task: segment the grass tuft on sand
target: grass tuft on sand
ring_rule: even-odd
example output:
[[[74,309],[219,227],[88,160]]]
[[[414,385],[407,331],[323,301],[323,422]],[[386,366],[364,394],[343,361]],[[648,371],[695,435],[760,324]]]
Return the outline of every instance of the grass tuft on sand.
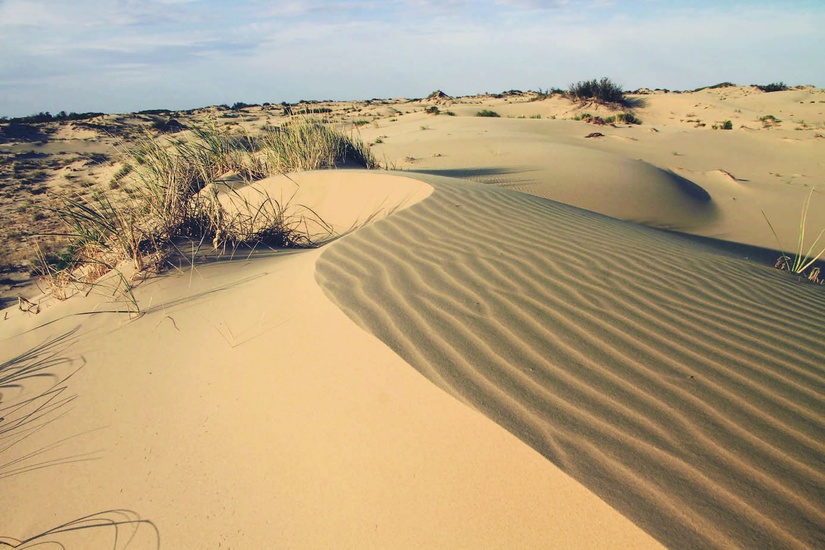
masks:
[[[820,278],[820,268],[813,265],[825,254],[825,244],[818,250],[817,246],[825,233],[825,228],[821,231],[811,245],[806,250],[805,245],[805,238],[807,222],[807,217],[812,197],[815,190],[813,187],[803,202],[797,238],[797,245],[793,257],[786,254],[777,233],[764,211],[762,213],[772,232],[777,242],[781,255],[776,264],[776,268],[792,273],[805,276],[811,281],[820,284],[825,284],[825,279]]]
[[[50,264],[42,253],[40,257],[42,279],[55,296],[62,299],[68,296],[66,286],[92,284],[105,273],[118,270],[119,263],[127,259],[135,273],[159,269],[179,238],[188,238],[200,243],[209,242],[221,253],[241,247],[311,247],[319,242],[318,233],[309,228],[322,228],[320,241],[330,234],[329,227],[310,209],[291,204],[291,198],[256,197],[253,201],[222,180],[225,176],[234,174],[247,184],[273,175],[343,166],[375,168],[378,164],[368,145],[353,135],[311,119],[297,117],[278,127],[267,128],[259,135],[233,133],[216,125],[194,128],[183,137],[166,137],[146,132],[135,144],[124,151],[124,165],[132,168],[118,180],[123,193],[99,192],[88,198],[64,196],[54,211],[63,222],[70,252],[62,266]],[[124,278],[123,287],[131,297],[130,284]]]

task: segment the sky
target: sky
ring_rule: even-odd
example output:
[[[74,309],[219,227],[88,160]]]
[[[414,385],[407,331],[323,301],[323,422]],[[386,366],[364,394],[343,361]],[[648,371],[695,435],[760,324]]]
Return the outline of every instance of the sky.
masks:
[[[519,89],[565,88],[573,82],[606,76],[629,91],[641,87],[681,90],[728,81],[740,84],[809,84],[825,88],[825,0],[744,1],[666,0],[186,0],[0,0],[0,116],[23,116],[45,111],[122,113],[146,109],[185,109],[240,101],[248,103],[422,97],[437,89],[454,96]]]

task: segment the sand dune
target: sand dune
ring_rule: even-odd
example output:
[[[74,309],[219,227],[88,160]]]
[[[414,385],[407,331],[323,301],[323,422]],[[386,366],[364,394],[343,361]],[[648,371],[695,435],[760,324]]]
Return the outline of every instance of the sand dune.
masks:
[[[316,238],[331,240],[319,250],[218,253],[184,246],[176,270],[134,281],[134,304],[113,277],[64,301],[36,296],[31,313],[8,307],[0,315],[0,490],[0,547],[51,542],[69,547],[165,547],[522,548],[816,548],[825,545],[825,375],[824,288],[774,268],[777,244],[763,211],[785,244],[795,243],[803,200],[810,194],[809,237],[825,227],[822,161],[825,92],[808,87],[767,94],[750,86],[677,93],[639,93],[641,125],[594,126],[573,118],[587,112],[604,117],[614,112],[603,106],[519,94],[426,100],[311,104],[334,119],[351,123],[396,172],[345,170],[284,175],[244,186],[230,173],[217,183],[220,201],[253,207],[266,196],[287,204]],[[118,165],[72,156],[60,170],[103,187]],[[64,130],[40,148],[47,153],[103,148],[82,128]],[[271,106],[233,112],[227,122],[250,131],[286,114]],[[494,109],[501,118],[475,117],[479,109]],[[426,114],[432,104],[457,116]],[[11,143],[9,151],[28,155],[24,143]],[[732,130],[710,129],[730,119]]]
[[[115,533],[132,548],[174,547],[401,548],[498,548],[523,547],[658,548],[653,539],[500,426],[437,389],[380,342],[356,326],[322,294],[313,277],[320,250],[256,254],[249,259],[228,261],[201,260],[196,267],[147,281],[135,289],[144,314],[138,319],[110,312],[126,306],[103,289],[45,308],[37,316],[9,309],[10,318],[0,324],[1,375],[39,367],[49,378],[22,379],[18,388],[2,384],[4,430],[0,434],[0,481],[5,495],[0,516],[0,548],[68,523],[68,529],[33,539],[86,548],[112,548]],[[381,174],[329,172],[261,182],[271,190],[312,182],[313,208],[324,214],[326,200],[356,196],[392,211],[428,195],[432,188],[420,182]],[[362,204],[337,210],[337,221],[345,229],[364,221]]]
[[[510,191],[431,176],[418,176],[436,187],[433,195],[418,206],[355,234],[323,253],[318,266],[318,279],[330,296],[358,323],[376,335],[432,381],[506,427],[670,547],[814,547],[821,544],[825,519],[822,497],[823,403],[825,351],[821,315],[825,297],[819,287],[796,283],[779,273],[681,238]]]

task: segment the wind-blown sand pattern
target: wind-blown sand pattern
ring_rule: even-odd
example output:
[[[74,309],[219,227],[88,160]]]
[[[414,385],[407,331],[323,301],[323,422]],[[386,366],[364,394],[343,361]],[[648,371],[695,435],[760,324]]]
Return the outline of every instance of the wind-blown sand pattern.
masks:
[[[58,396],[29,419],[28,430],[0,431],[0,484],[11,499],[0,500],[0,547],[49,542],[84,548],[266,548],[509,548],[513,547],[660,548],[655,540],[500,426],[439,390],[373,336],[360,329],[323,295],[313,276],[320,250],[265,253],[231,261],[200,260],[195,267],[147,281],[134,289],[144,311],[138,320],[111,311],[125,307],[102,290],[45,308],[37,316],[12,309],[0,329],[0,417],[15,421],[20,406]],[[297,195],[344,230],[426,198],[432,188],[418,181],[379,173],[337,171],[296,175],[260,182],[276,196],[292,194],[295,180],[306,186]],[[41,367],[37,374],[57,377],[22,380],[17,388],[5,385],[7,371]]]
[[[686,239],[507,190],[433,176],[419,176],[436,188],[431,198],[396,216],[360,231],[325,251],[318,262],[317,279],[330,296],[348,315],[387,344],[434,383],[493,418],[669,547],[761,547],[814,548],[825,543],[825,443],[821,440],[825,429],[825,337],[822,318],[825,296],[819,287],[797,283],[781,274]]]

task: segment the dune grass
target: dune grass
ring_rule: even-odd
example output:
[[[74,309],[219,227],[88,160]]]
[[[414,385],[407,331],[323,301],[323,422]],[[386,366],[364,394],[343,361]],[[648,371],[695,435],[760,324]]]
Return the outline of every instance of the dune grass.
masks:
[[[164,258],[172,251],[178,238],[189,238],[201,243],[208,242],[220,253],[246,246],[253,248],[263,245],[274,248],[312,246],[330,235],[329,228],[311,209],[290,203],[292,198],[244,195],[222,180],[226,175],[235,175],[246,184],[274,175],[346,165],[375,168],[378,164],[368,145],[351,134],[308,118],[298,117],[279,127],[268,128],[258,135],[232,133],[214,124],[171,137],[147,133],[123,152],[124,163],[132,169],[120,178],[119,187],[125,194],[98,192],[90,198],[64,196],[54,212],[63,222],[70,245],[69,259],[64,266],[50,265],[41,254],[41,276],[56,297],[65,299],[67,285],[90,285],[107,272],[116,271],[123,283],[120,287],[137,310],[129,282],[118,267],[123,260],[131,262],[130,271],[137,273],[160,268]]]
[[[637,125],[642,124],[642,121],[634,115],[630,113],[618,113],[618,114],[605,118],[604,122],[608,124],[620,123],[629,124],[635,124]]]
[[[777,268],[796,274],[805,275],[813,282],[822,282],[819,277],[820,269],[814,265],[825,253],[825,243],[819,250],[817,246],[825,233],[825,228],[821,231],[811,245],[805,249],[805,242],[807,217],[812,197],[815,190],[813,187],[803,202],[797,238],[797,243],[794,256],[790,256],[784,252],[784,248],[773,226],[764,211],[762,212],[777,242],[781,255],[776,264]],[[810,272],[806,273],[810,268]]]

